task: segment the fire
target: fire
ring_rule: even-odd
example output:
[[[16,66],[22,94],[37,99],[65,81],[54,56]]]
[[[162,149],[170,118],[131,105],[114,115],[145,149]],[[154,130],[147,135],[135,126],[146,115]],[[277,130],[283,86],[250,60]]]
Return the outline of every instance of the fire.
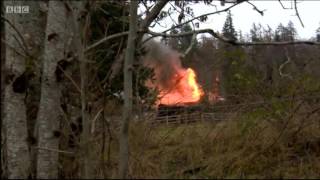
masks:
[[[218,74],[214,74],[213,87],[212,91],[208,93],[208,98],[209,102],[214,103],[219,101],[223,101],[226,99],[221,96],[220,95],[219,91],[220,83],[220,79]]]
[[[201,96],[201,92],[199,87],[196,81],[196,76],[194,71],[190,68],[188,68],[187,71],[187,79],[189,86],[193,89],[192,93],[192,97],[198,101],[199,101]]]
[[[189,68],[187,69],[180,69],[177,73],[173,80],[175,85],[169,89],[165,89],[160,90],[160,95],[159,93],[160,100],[160,104],[173,105],[180,104],[195,103],[199,101],[203,95],[203,91],[196,81],[196,75],[193,69]]]

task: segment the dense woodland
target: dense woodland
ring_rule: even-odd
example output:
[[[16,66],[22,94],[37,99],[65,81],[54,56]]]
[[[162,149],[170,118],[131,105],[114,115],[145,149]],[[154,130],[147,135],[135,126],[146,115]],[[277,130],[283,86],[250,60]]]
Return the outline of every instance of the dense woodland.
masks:
[[[249,1],[168,1],[59,1],[1,1],[2,6],[29,6],[30,12],[26,14],[5,13],[5,8],[1,8],[1,178],[23,178],[46,179],[69,178],[163,178],[320,178],[320,20],[315,20],[319,27],[308,40],[300,40],[295,27],[302,24],[280,24],[274,29],[253,23],[249,34],[241,32],[234,27],[232,8],[245,2],[260,14],[264,12]],[[201,120],[190,123],[156,123],[161,91],[153,84],[175,88],[171,81],[179,69],[192,68],[196,75],[196,80],[202,92],[192,111],[201,115]],[[199,29],[196,24],[204,22],[211,16],[215,16],[218,12],[228,14],[222,30],[218,32],[208,29]],[[207,6],[214,6],[218,2],[219,8],[213,8],[212,13],[194,16],[192,6],[196,3],[203,3]],[[169,16],[176,24],[164,32],[153,32],[149,28],[162,23]],[[183,104],[179,109],[187,109],[192,106]],[[163,10],[168,3],[173,7],[169,10]],[[209,114],[218,120],[206,118],[205,114]],[[299,18],[298,8],[291,8],[295,12]],[[138,7],[146,10],[138,14]],[[172,18],[173,13],[179,14],[176,19]],[[292,0],[292,4],[297,7],[296,1]],[[152,66],[145,65],[150,61]]]

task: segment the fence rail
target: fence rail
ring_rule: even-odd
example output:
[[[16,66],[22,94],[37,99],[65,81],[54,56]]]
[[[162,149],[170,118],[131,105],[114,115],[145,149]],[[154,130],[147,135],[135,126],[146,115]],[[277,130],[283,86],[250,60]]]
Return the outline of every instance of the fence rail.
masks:
[[[195,112],[197,113],[184,114],[180,114],[172,115],[157,117],[156,118],[152,120],[152,124],[168,124],[166,125],[175,124],[185,124],[198,122],[213,121],[220,121],[224,120],[224,117],[229,113],[211,113]]]
[[[226,104],[214,105],[210,107],[206,106],[202,107],[203,106],[193,107],[170,107],[170,109],[158,109],[157,113],[151,119],[151,124],[184,124],[198,122],[213,121],[220,121],[225,120],[237,113],[251,111],[257,108],[262,107],[265,105],[271,104],[276,102],[295,101],[300,100],[306,101],[313,100],[315,102],[320,100],[320,93],[316,93],[310,96],[287,97],[275,99],[250,102],[235,104]]]

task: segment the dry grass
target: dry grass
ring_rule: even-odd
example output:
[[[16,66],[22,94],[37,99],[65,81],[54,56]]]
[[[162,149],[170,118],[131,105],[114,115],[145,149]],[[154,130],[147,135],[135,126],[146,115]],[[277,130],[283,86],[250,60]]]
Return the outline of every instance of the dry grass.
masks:
[[[304,126],[300,129],[301,121],[306,115],[298,117],[292,118],[289,122],[286,128],[280,128],[275,126],[269,122],[258,118],[247,118],[250,116],[243,116],[229,121],[217,123],[203,123],[175,126],[169,127],[165,125],[151,129],[147,123],[141,122],[132,122],[130,136],[130,152],[131,154],[129,175],[133,178],[320,178],[320,130],[319,115],[316,114],[304,120]],[[113,159],[115,168],[117,160],[116,155]],[[117,146],[114,146],[113,151],[117,152]],[[114,167],[108,171],[116,171]]]
[[[284,112],[281,119],[272,118],[270,111],[263,111],[259,110],[240,114],[230,120],[216,123],[205,122],[172,126],[160,125],[156,127],[152,127],[145,121],[131,121],[129,143],[130,141],[130,155],[129,174],[131,178],[253,178],[320,178],[320,117],[319,112],[310,114],[313,107],[320,108],[316,105],[311,107],[302,105],[292,117],[289,110],[286,116]],[[95,144],[91,144],[93,165],[96,170],[97,178],[115,178],[117,173],[118,153],[117,130],[113,128],[112,135],[113,139],[109,141],[108,134],[106,133],[104,150],[101,148],[102,140],[101,133],[96,138]]]

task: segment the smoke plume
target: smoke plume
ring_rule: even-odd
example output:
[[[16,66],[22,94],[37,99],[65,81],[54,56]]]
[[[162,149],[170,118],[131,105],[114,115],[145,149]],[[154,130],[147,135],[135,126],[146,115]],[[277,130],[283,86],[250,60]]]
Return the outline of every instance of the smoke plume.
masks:
[[[176,51],[165,45],[152,39],[150,40],[149,40],[143,45],[147,53],[146,54],[143,58],[143,64],[148,67],[154,69],[155,77],[156,82],[155,83],[159,89],[163,90],[167,90],[173,87],[176,82],[177,77],[179,70],[183,68],[182,67],[180,58],[180,54]],[[149,37],[144,35],[143,40],[143,41],[147,39]]]

